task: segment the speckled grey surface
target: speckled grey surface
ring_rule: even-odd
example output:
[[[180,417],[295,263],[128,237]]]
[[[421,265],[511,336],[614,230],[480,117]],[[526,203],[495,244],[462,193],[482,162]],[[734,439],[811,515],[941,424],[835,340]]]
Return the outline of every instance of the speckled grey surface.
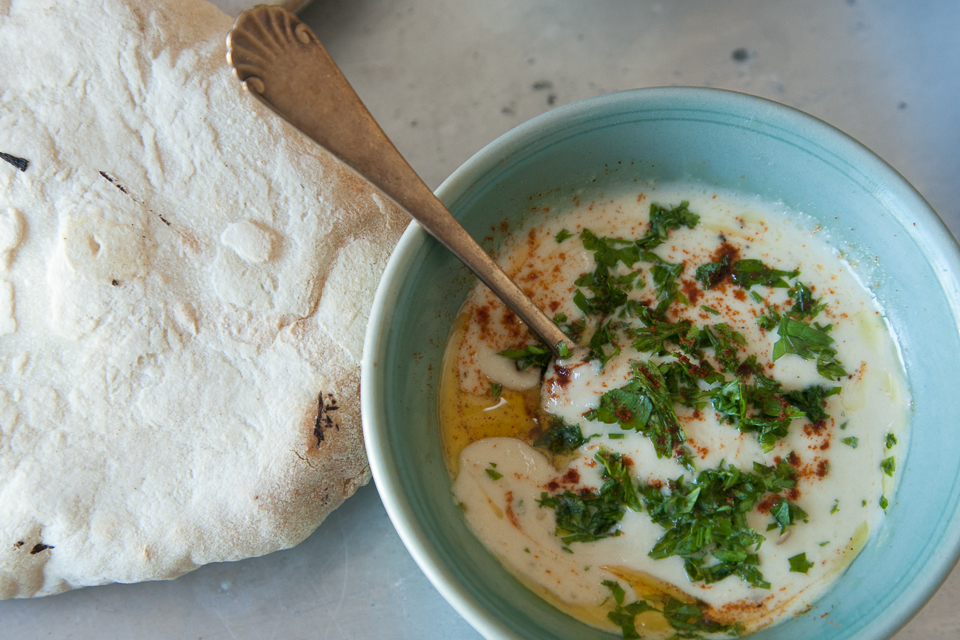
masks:
[[[958,236],[960,224],[960,3],[941,1],[830,0],[615,2],[504,0],[317,0],[302,13],[399,149],[433,188],[479,148],[510,128],[550,108],[601,93],[644,86],[693,85],[735,89],[779,101],[826,120],[869,146],[914,184]],[[311,538],[296,548],[261,558],[203,568],[176,581],[93,588],[37,600],[0,602],[0,638],[153,639],[466,639],[478,637],[429,584],[401,544],[372,485],[362,489],[331,516]],[[960,638],[960,569],[896,640]]]

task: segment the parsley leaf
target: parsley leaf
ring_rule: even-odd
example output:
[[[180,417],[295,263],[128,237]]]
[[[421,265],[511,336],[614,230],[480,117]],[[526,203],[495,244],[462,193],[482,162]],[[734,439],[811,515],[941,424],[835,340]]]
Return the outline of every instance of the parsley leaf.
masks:
[[[818,371],[823,377],[834,379],[844,376],[846,372],[840,362],[836,360],[835,356],[837,352],[832,346],[834,342],[827,332],[831,327],[824,327],[795,320],[787,316],[783,316],[778,327],[779,340],[774,344],[772,356],[774,362],[787,353],[795,354],[805,359],[811,359],[816,358]]]
[[[885,437],[885,448],[889,449],[897,444],[897,439],[893,433],[887,433]]]
[[[556,521],[555,533],[566,546],[574,542],[589,542],[620,535],[620,531],[614,528],[624,515],[626,507],[640,509],[639,499],[621,455],[602,448],[594,458],[605,466],[601,476],[605,481],[599,492],[584,489],[576,493],[569,490],[553,495],[542,492],[537,505],[554,509]]]
[[[784,271],[770,268],[757,259],[744,259],[732,264],[732,280],[744,289],[757,285],[762,285],[773,288],[789,288],[789,284],[783,278],[796,278],[799,274],[799,270],[789,271]]]
[[[822,350],[818,356],[817,361],[817,368],[820,375],[826,378],[835,380],[847,375],[847,373],[840,362],[835,359],[836,350],[832,348],[828,348]]]
[[[740,347],[746,346],[747,342],[743,335],[733,329],[725,323],[719,323],[704,328],[700,333],[708,344],[714,349],[716,358],[721,365],[723,371],[731,372],[736,370],[739,366],[738,354]]]
[[[896,469],[895,458],[894,456],[890,456],[882,461],[881,466],[882,471],[888,476],[893,477],[894,473]]]
[[[644,251],[640,256],[646,261],[654,263],[650,270],[655,284],[657,297],[660,302],[657,309],[657,315],[661,315],[675,299],[679,299],[686,304],[690,302],[679,290],[679,284],[676,282],[686,265],[682,262],[676,264],[667,262],[655,254],[649,251]]]
[[[701,283],[704,289],[709,289],[715,286],[732,271],[730,256],[725,254],[721,256],[719,260],[701,265],[697,267],[694,278],[696,281]]]
[[[855,450],[858,446],[859,440],[856,436],[852,436],[845,438],[841,439],[841,442],[849,446]]]
[[[767,529],[776,528],[779,524],[781,536],[785,531],[787,526],[793,525],[796,521],[801,520],[806,521],[809,515],[801,508],[795,504],[783,498],[778,498],[770,512],[777,524],[771,524]]]
[[[825,348],[829,348],[835,341],[824,331],[804,322],[795,320],[785,316],[781,318],[778,328],[779,339],[774,346],[772,358],[774,362],[784,355],[790,353],[798,355],[805,359],[811,359]]]
[[[487,475],[494,481],[498,480],[503,477],[503,474],[495,470],[496,464],[494,463],[489,463],[491,467],[485,469]]]
[[[627,385],[607,392],[601,397],[599,407],[585,414],[587,420],[598,420],[607,424],[619,424],[623,430],[633,429],[651,439],[659,458],[670,457],[675,454],[683,465],[689,468],[692,464],[689,453],[683,445],[686,437],[677,417],[666,381],[657,366],[639,361],[632,361],[633,377]]]
[[[575,450],[587,442],[578,424],[571,425],[566,423],[561,417],[551,417],[548,424],[548,428],[534,441],[533,446],[546,449],[556,454],[568,453]]]
[[[685,320],[675,323],[660,319],[648,318],[649,322],[645,322],[646,326],[629,330],[627,334],[634,338],[632,345],[637,351],[662,355],[666,355],[671,352],[665,346],[670,343],[689,346],[698,344],[699,336],[699,330],[690,322]]]
[[[701,407],[704,403],[704,398],[711,395],[711,391],[701,391],[699,381],[702,380],[708,383],[720,382],[724,380],[723,375],[713,369],[709,363],[701,360],[699,364],[695,364],[687,357],[682,354],[676,354],[677,361],[661,363],[658,367],[666,382],[667,388],[674,402],[693,408]]]
[[[778,326],[781,320],[782,316],[777,310],[771,307],[769,308],[767,313],[758,317],[756,322],[761,328],[767,331],[771,331]]]
[[[559,313],[554,316],[553,321],[561,329],[563,333],[569,337],[575,342],[579,342],[586,326],[586,318],[580,318],[575,321],[569,321],[565,313]]]
[[[581,491],[577,493],[567,490],[560,494],[550,495],[545,492],[541,493],[541,497],[537,502],[539,506],[553,508],[555,512],[556,522],[555,532],[566,546],[574,542],[588,542],[619,535],[620,531],[612,528],[622,519],[625,511],[621,505],[608,503],[595,491]]]
[[[630,477],[629,471],[622,455],[601,447],[595,458],[605,466],[601,476],[605,481],[600,490],[600,494],[608,501],[615,501],[628,507],[637,513],[642,510],[637,492]]]
[[[614,340],[616,335],[615,331],[616,323],[612,320],[605,323],[600,323],[591,338],[588,344],[590,351],[589,358],[599,360],[601,370],[610,359],[620,354],[621,348]],[[612,351],[608,352],[603,349],[608,345],[612,347]]]
[[[790,312],[791,317],[798,320],[805,319],[813,319],[826,307],[826,303],[823,303],[813,298],[813,292],[801,282],[797,282],[796,285],[789,290],[788,295],[794,299]]]
[[[806,560],[805,552],[804,552],[788,559],[790,567],[790,572],[804,573],[805,575],[815,564]]]
[[[789,403],[803,412],[810,422],[816,424],[826,419],[827,415],[824,409],[826,405],[826,398],[840,393],[842,387],[836,386],[830,388],[814,385],[801,390],[788,392],[784,396]]]
[[[547,347],[540,343],[535,343],[519,349],[509,349],[499,352],[499,355],[514,360],[518,370],[523,371],[529,368],[534,367],[542,369],[548,365],[552,358],[552,353]]]
[[[650,204],[650,229],[641,239],[636,241],[637,247],[644,250],[651,250],[666,241],[669,231],[685,226],[692,229],[699,223],[699,216],[689,210],[689,201],[683,201],[677,206],[669,209],[657,204]]]
[[[575,292],[573,300],[576,306],[587,315],[608,315],[626,303],[628,291],[638,282],[638,286],[644,286],[643,280],[638,280],[639,272],[634,272],[621,276],[611,275],[611,271],[621,262],[629,268],[640,260],[640,250],[633,241],[616,238],[599,237],[588,229],[584,229],[579,236],[586,250],[593,252],[596,265],[594,272],[581,275],[574,283],[577,287],[586,287],[594,296],[588,299],[580,288]]]
[[[568,230],[564,228],[555,235],[555,240],[558,244],[563,242],[573,236],[574,234]]]
[[[805,415],[792,407],[779,393],[780,383],[766,376],[759,369],[755,369],[752,382],[748,383],[745,378],[738,378],[727,383],[713,391],[713,407],[718,413],[721,420],[736,425],[741,432],[755,432],[759,441],[765,452],[771,451],[777,442],[788,434],[789,427],[793,419]]]

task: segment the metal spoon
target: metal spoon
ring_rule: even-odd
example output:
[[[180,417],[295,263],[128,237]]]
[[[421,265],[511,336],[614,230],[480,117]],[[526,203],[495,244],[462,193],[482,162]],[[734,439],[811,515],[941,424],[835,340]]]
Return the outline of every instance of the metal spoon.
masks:
[[[401,208],[450,250],[483,282],[559,357],[562,343],[568,348],[576,345],[516,285],[452,216],[400,154],[378,125],[312,31],[293,14],[279,7],[262,5],[241,13],[227,38],[227,59],[247,90],[283,119],[341,160]]]

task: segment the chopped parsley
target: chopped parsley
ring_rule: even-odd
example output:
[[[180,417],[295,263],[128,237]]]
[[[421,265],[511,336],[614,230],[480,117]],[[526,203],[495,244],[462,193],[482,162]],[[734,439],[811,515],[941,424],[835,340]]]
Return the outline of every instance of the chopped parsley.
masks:
[[[645,506],[652,520],[667,530],[648,555],[655,559],[677,556],[683,558],[686,572],[691,581],[709,584],[735,575],[751,585],[766,589],[770,588],[758,568],[759,560],[756,551],[765,538],[748,525],[746,516],[765,495],[791,489],[796,485],[797,473],[785,460],[776,465],[768,467],[755,462],[753,472],[743,472],[732,464],[700,472],[695,481],[687,484],[682,476],[663,487],[645,484],[641,490]],[[782,526],[786,527],[807,515],[794,505],[785,507]]]
[[[888,476],[893,477],[896,468],[894,456],[890,456],[882,461],[881,466],[882,471]]]
[[[587,316],[597,315],[605,316],[627,303],[627,291],[644,286],[643,280],[639,278],[639,272],[634,271],[620,277],[611,273],[620,262],[630,269],[640,258],[640,248],[633,241],[617,238],[599,237],[588,229],[584,229],[579,236],[586,250],[593,252],[596,265],[594,272],[581,275],[574,283],[578,288],[573,297],[574,304]],[[581,288],[585,288],[594,295],[588,299]]]
[[[632,482],[627,465],[623,460],[622,455],[600,447],[599,451],[595,456],[595,460],[602,463],[604,467],[601,476],[605,481],[600,490],[600,494],[610,501],[615,501],[628,507],[632,510],[637,512],[641,510],[640,500],[637,491]]]
[[[740,348],[746,346],[747,342],[744,336],[724,323],[719,323],[704,328],[701,332],[701,343],[705,343],[714,349],[715,356],[721,365],[723,371],[732,372],[736,370],[740,364],[738,357]]]
[[[496,401],[500,399],[502,392],[502,384],[494,382],[490,384],[490,393],[493,400]]]
[[[584,417],[589,420],[612,424],[619,424],[622,430],[632,429],[650,438],[659,458],[668,458],[675,455],[684,467],[693,468],[690,456],[684,445],[686,437],[677,417],[672,398],[668,390],[666,381],[658,368],[649,362],[632,361],[633,378],[625,386],[609,391],[601,397],[599,407],[586,413]]]
[[[785,532],[787,527],[794,524],[798,521],[807,521],[808,515],[804,510],[795,504],[783,498],[778,498],[770,512],[775,519],[775,523],[768,525],[767,530],[771,530],[779,526],[781,535]]]
[[[694,279],[702,285],[704,289],[709,289],[715,286],[728,275],[731,273],[731,261],[729,255],[723,255],[717,261],[700,265],[696,270]]]
[[[804,573],[805,575],[814,565],[814,563],[808,561],[804,552],[788,559],[790,567],[790,572]]]
[[[885,437],[885,448],[890,449],[897,444],[897,439],[893,433],[887,433]]]
[[[586,318],[580,318],[574,321],[570,322],[564,313],[559,313],[554,316],[553,321],[561,330],[564,334],[572,339],[575,343],[579,342],[586,328]]]
[[[789,290],[788,295],[793,298],[794,302],[788,314],[793,318],[798,320],[805,319],[813,319],[826,307],[826,303],[814,299],[812,291],[801,282],[798,281],[795,286]]]
[[[826,405],[826,397],[839,394],[841,390],[840,386],[826,387],[815,385],[799,391],[792,391],[785,394],[784,398],[792,405],[802,411],[810,422],[816,424],[822,422],[827,416],[824,409]]]
[[[789,285],[784,278],[794,278],[799,275],[799,271],[784,271],[770,268],[757,259],[746,259],[738,261],[732,265],[732,280],[746,290],[757,285],[761,285],[773,288],[789,288]]]
[[[771,451],[778,440],[786,437],[792,420],[805,415],[796,409],[779,393],[781,384],[756,369],[753,374],[753,380],[748,383],[746,378],[739,378],[729,382],[717,389],[713,396],[713,406],[721,420],[736,425],[741,432],[755,432],[758,439],[765,452]]]
[[[603,465],[602,477],[605,481],[599,491],[583,490],[576,493],[569,490],[553,495],[543,492],[537,502],[540,507],[554,508],[556,521],[555,533],[566,546],[575,542],[588,542],[621,535],[619,529],[614,528],[624,515],[626,506],[636,511],[640,510],[639,497],[621,455],[601,448],[594,458]]]
[[[601,369],[612,358],[621,353],[621,347],[614,341],[616,336],[616,328],[620,325],[615,321],[611,320],[605,323],[600,323],[591,338],[588,344],[590,351],[589,358],[592,360],[599,360]],[[607,346],[611,348],[609,352],[605,348]]]
[[[575,542],[588,542],[620,535],[620,531],[614,528],[622,518],[625,512],[623,506],[609,503],[596,491],[580,491],[576,493],[566,490],[562,493],[551,495],[543,492],[537,502],[539,506],[554,509],[556,521],[555,533],[565,545]]]
[[[552,354],[549,348],[540,343],[531,344],[519,349],[509,349],[499,352],[499,355],[514,360],[518,370],[524,371],[532,367],[543,369],[548,365],[552,358]]]
[[[556,454],[570,453],[586,443],[588,439],[583,437],[579,424],[569,425],[560,417],[550,417],[547,429],[532,443],[536,447],[546,449]]]
[[[615,602],[614,609],[607,614],[609,620],[621,628],[623,639],[641,639],[635,624],[636,616],[649,611],[659,612],[671,627],[678,632],[673,638],[697,638],[696,633],[722,633],[738,636],[741,629],[738,624],[728,625],[717,622],[706,617],[705,612],[707,605],[698,600],[694,602],[685,602],[666,594],[660,595],[646,595],[639,600],[624,605],[626,593],[617,581],[604,580],[601,584],[611,590]]]
[[[689,201],[683,201],[677,206],[669,209],[657,204],[650,204],[650,228],[644,236],[635,242],[638,248],[649,251],[666,241],[669,231],[684,227],[693,228],[699,223],[699,216],[689,210]]]
[[[662,315],[674,300],[679,300],[685,304],[689,304],[689,300],[679,290],[679,285],[677,281],[685,266],[683,262],[677,263],[669,263],[650,251],[644,251],[640,256],[646,261],[654,263],[650,269],[659,302],[657,310],[657,315]]]
[[[836,379],[848,375],[841,363],[835,359],[837,351],[832,347],[834,340],[828,335],[831,325],[821,326],[815,323],[810,324],[783,315],[778,326],[779,339],[774,345],[772,356],[774,362],[787,353],[798,355],[804,359],[816,359],[818,371],[820,375],[829,379]]]
[[[849,446],[855,450],[858,446],[859,440],[856,436],[852,436],[845,438],[841,439],[841,442]]]
[[[620,427],[606,436],[616,440],[632,429],[650,439],[659,458],[672,458],[692,472],[694,467],[676,405],[698,410],[711,405],[720,419],[745,433],[754,432],[763,450],[769,453],[788,432],[793,420],[803,418],[818,426],[828,419],[827,398],[840,392],[840,386],[814,385],[786,392],[748,350],[745,337],[725,322],[698,325],[689,320],[672,320],[668,312],[675,303],[691,306],[683,281],[685,262],[672,263],[653,252],[677,229],[695,227],[700,220],[685,201],[675,207],[650,206],[650,227],[639,240],[602,236],[584,228],[577,237],[593,256],[595,268],[574,280],[573,303],[583,316],[572,322],[562,313],[553,320],[603,367],[628,343],[641,353],[657,356],[657,361],[631,360],[631,377],[624,385],[601,395],[598,407],[584,414],[584,419]],[[747,524],[747,516],[763,501],[770,518],[766,531],[779,530],[780,536],[810,516],[786,496],[796,485],[798,472],[785,460],[768,467],[756,462],[748,472],[730,464],[700,471],[692,481],[681,476],[671,482],[637,486],[622,455],[601,447],[593,459],[601,465],[602,487],[541,493],[538,506],[554,509],[556,533],[569,553],[571,545],[620,535],[619,524],[628,509],[639,512],[643,506],[664,532],[648,554],[653,559],[680,556],[690,581],[709,585],[733,575],[758,588],[771,588],[760,571],[757,551],[766,538]],[[827,306],[798,278],[801,272],[775,269],[756,259],[739,259],[729,252],[697,267],[693,279],[707,291],[730,277],[764,312],[756,321],[763,330],[779,332],[771,354],[773,362],[790,353],[816,362],[819,375],[834,380],[847,375],[830,335],[831,327],[815,321]],[[737,632],[739,627],[722,625],[706,618],[704,604],[684,602],[666,595],[644,597],[627,605],[624,589],[615,581],[604,581],[617,605],[607,616],[623,630],[624,637],[638,637],[635,616],[648,611],[660,612],[681,638],[694,637],[697,632]],[[587,443],[580,426],[552,418],[533,444],[556,455],[572,452]],[[501,352],[522,370],[547,367],[553,354],[541,343]],[[787,302],[770,303],[755,288],[786,289]],[[806,573],[812,565],[803,553],[789,559],[791,570]],[[645,288],[647,274],[653,290],[642,299],[632,292]],[[554,236],[558,244],[575,236],[565,228]],[[891,476],[895,467],[892,455],[880,465]],[[714,316],[723,315],[713,307],[702,303],[699,310]],[[852,435],[841,441],[856,449],[859,440]],[[897,442],[891,433],[886,440],[888,450]],[[839,499],[830,512],[839,510]]]
[[[781,314],[775,308],[769,308],[767,313],[758,317],[756,322],[763,330],[770,331],[777,328],[782,318]]]
[[[489,463],[490,467],[485,469],[486,473],[492,480],[496,481],[502,478],[503,474],[497,471],[496,470],[496,463]]]
[[[698,344],[699,336],[699,330],[688,321],[683,320],[675,324],[665,320],[650,318],[646,326],[630,330],[628,334],[634,338],[632,346],[639,351],[659,355],[666,355],[672,352],[667,348],[669,344],[683,345],[693,345]]]

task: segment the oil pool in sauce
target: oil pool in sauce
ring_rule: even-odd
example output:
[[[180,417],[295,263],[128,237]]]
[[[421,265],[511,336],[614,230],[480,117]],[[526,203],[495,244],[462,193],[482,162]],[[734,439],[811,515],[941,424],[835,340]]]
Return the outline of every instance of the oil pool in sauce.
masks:
[[[680,631],[706,637],[752,632],[806,609],[849,564],[882,521],[895,487],[896,464],[906,452],[908,393],[898,347],[876,301],[849,264],[803,216],[772,205],[693,185],[650,186],[609,197],[572,196],[564,208],[539,213],[510,237],[497,258],[510,276],[577,341],[569,357],[554,361],[509,311],[483,285],[473,289],[449,338],[441,384],[440,405],[442,440],[455,496],[472,531],[509,570],[535,592],[585,623],[628,637],[668,637]]]

